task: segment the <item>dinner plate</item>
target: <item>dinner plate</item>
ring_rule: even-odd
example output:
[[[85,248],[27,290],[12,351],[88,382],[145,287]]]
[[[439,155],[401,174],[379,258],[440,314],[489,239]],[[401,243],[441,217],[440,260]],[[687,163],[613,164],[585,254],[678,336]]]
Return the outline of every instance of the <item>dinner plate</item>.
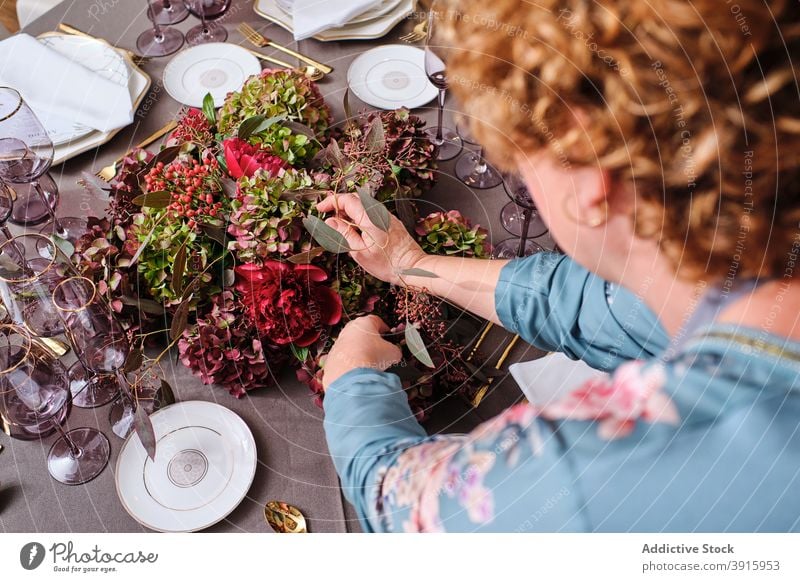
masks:
[[[398,4],[383,16],[365,22],[346,25],[342,27],[323,31],[312,38],[322,41],[355,40],[375,39],[385,36],[400,22],[414,11],[418,0],[401,0]],[[293,31],[292,17],[279,8],[277,0],[254,0],[254,9],[257,14],[291,32]]]
[[[112,82],[120,86],[128,87],[131,81],[131,72],[124,57],[107,43],[94,39],[71,35],[49,35],[38,38],[39,42],[52,49]],[[55,146],[66,144],[86,136],[95,131],[94,129],[76,122],[43,112],[36,112]]]
[[[151,414],[151,419],[157,443],[155,461],[149,458],[138,436],[134,432],[124,442],[117,461],[115,480],[118,495],[127,512],[141,524],[153,530],[165,532],[186,532],[204,529],[222,520],[242,502],[254,479],[257,461],[256,445],[251,431],[240,417],[225,407],[206,401],[188,401],[174,404]]]
[[[206,94],[210,93],[214,99],[215,106],[220,107],[229,92],[240,89],[247,78],[261,72],[260,61],[245,49],[237,45],[225,43],[207,43],[186,49],[176,55],[166,66],[163,76],[164,87],[175,100],[185,105],[201,108]]]
[[[350,65],[347,76],[348,86],[361,101],[378,108],[390,110],[405,107],[412,109],[426,104],[437,96],[437,88],[428,80],[424,66],[425,53],[421,49],[406,45],[385,45],[362,53]]]

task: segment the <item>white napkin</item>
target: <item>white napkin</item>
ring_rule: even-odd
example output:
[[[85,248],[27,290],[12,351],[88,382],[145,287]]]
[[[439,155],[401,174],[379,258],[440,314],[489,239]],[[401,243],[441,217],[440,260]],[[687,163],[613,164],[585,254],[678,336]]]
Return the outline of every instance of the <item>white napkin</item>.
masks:
[[[531,404],[543,405],[560,398],[578,387],[587,380],[597,377],[601,377],[606,374],[593,368],[583,362],[572,360],[562,353],[553,353],[536,360],[512,364],[508,369]]]
[[[292,5],[294,38],[298,40],[309,38],[326,30],[343,26],[356,17],[373,8],[380,6],[383,0],[294,0]]]
[[[107,132],[129,125],[133,120],[133,105],[129,89],[109,81],[39,42],[28,34],[18,34],[0,42],[0,85],[9,86],[18,90],[37,116],[51,118],[56,117],[73,121],[103,132]]]

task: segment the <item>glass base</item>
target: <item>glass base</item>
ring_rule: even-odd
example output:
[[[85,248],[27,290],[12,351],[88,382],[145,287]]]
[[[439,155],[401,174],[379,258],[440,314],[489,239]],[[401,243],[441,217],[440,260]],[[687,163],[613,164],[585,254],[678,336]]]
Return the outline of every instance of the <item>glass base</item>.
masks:
[[[486,189],[493,188],[501,184],[503,180],[499,172],[492,167],[475,152],[467,152],[457,161],[455,169],[456,176],[465,184],[470,187],[476,189]]]
[[[69,372],[70,389],[74,405],[80,408],[96,408],[112,402],[119,394],[117,382],[114,376],[104,375],[89,375],[79,361],[70,367]]]
[[[108,438],[96,429],[85,427],[71,430],[67,434],[76,446],[80,448],[80,454],[74,457],[66,440],[62,437],[53,443],[47,458],[48,469],[52,477],[56,480],[67,485],[79,485],[87,482],[99,475],[108,463],[110,456],[110,444]]]
[[[127,437],[134,428],[135,409],[121,396],[115,400],[111,406],[108,417],[113,433],[123,439]],[[137,395],[138,405],[144,406],[147,413],[150,414],[160,408],[160,404],[154,399],[157,395],[157,389],[149,387],[140,387],[137,391]]]
[[[58,221],[63,230],[62,232],[58,232],[56,228],[55,223],[51,222],[45,225],[40,231],[41,234],[49,238],[54,235],[58,235],[59,237],[68,241],[73,245],[82,237],[86,234],[88,223],[85,218],[73,217],[59,217]],[[46,241],[40,240],[37,243],[37,251],[42,258],[51,259],[50,254],[51,247]]]
[[[224,26],[210,22],[206,22],[206,26],[199,25],[186,32],[186,41],[188,45],[193,46],[207,43],[224,42],[228,39],[228,33]]]
[[[425,131],[431,143],[436,146],[435,158],[439,161],[446,161],[454,158],[462,151],[463,147],[462,141],[456,132],[448,128],[442,128],[442,139],[441,143],[437,141],[438,126],[436,127],[428,127]]]
[[[161,37],[157,39],[155,30],[149,29],[141,34],[137,39],[137,48],[140,54],[147,57],[160,57],[169,55],[178,51],[184,44],[184,35],[179,30],[172,28],[160,28]]]
[[[31,184],[16,184],[12,187],[17,196],[8,222],[21,226],[33,226],[38,225],[50,219],[50,213],[41,198]],[[44,175],[39,179],[39,183],[48,200],[51,210],[55,211],[59,201],[59,197],[57,185],[49,173]]]
[[[525,214],[530,212],[530,219],[527,229],[527,238],[537,238],[547,233],[548,229],[535,209],[523,209],[514,202],[510,202],[503,207],[501,214],[501,223],[505,230],[511,234],[518,237],[522,236],[525,223]]]
[[[528,239],[526,239],[522,248],[520,250],[521,238],[510,238],[502,241],[493,247],[492,257],[498,259],[510,259],[520,257],[527,257],[546,250],[538,244]]]
[[[38,425],[26,426],[15,425],[2,421],[4,426],[8,428],[9,436],[14,439],[28,441],[39,440],[50,436],[56,431],[54,421],[63,426],[71,410],[71,400],[68,398],[66,402],[55,416],[43,422]]]
[[[148,19],[160,25],[171,25],[179,23],[188,18],[189,12],[182,0],[176,0],[166,3],[170,6],[166,9],[164,0],[152,0],[148,9],[147,14]]]

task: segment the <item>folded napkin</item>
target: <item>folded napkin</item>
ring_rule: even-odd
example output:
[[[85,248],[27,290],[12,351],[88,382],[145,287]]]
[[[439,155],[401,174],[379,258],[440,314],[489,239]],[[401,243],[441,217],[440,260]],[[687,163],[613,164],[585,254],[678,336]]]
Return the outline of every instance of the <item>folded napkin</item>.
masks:
[[[529,402],[541,406],[559,399],[578,387],[586,381],[593,378],[606,375],[581,361],[575,361],[560,353],[553,353],[536,360],[512,364],[509,368],[510,373],[522,390]]]
[[[36,114],[42,118],[59,118],[73,121],[103,132],[115,130],[130,124],[133,120],[133,105],[128,87],[118,85],[47,47],[28,34],[18,34],[0,42],[0,86],[7,86],[17,89]]]
[[[294,0],[292,4],[294,36],[295,40],[306,39],[326,30],[343,26],[359,15],[382,4],[382,0]]]

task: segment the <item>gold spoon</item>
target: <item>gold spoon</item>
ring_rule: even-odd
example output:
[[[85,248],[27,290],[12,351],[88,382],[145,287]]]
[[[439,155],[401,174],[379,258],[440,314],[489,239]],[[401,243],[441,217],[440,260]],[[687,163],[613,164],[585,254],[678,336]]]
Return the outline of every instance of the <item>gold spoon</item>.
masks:
[[[279,501],[270,501],[266,503],[264,511],[266,521],[276,533],[308,533],[305,517],[295,506]]]

